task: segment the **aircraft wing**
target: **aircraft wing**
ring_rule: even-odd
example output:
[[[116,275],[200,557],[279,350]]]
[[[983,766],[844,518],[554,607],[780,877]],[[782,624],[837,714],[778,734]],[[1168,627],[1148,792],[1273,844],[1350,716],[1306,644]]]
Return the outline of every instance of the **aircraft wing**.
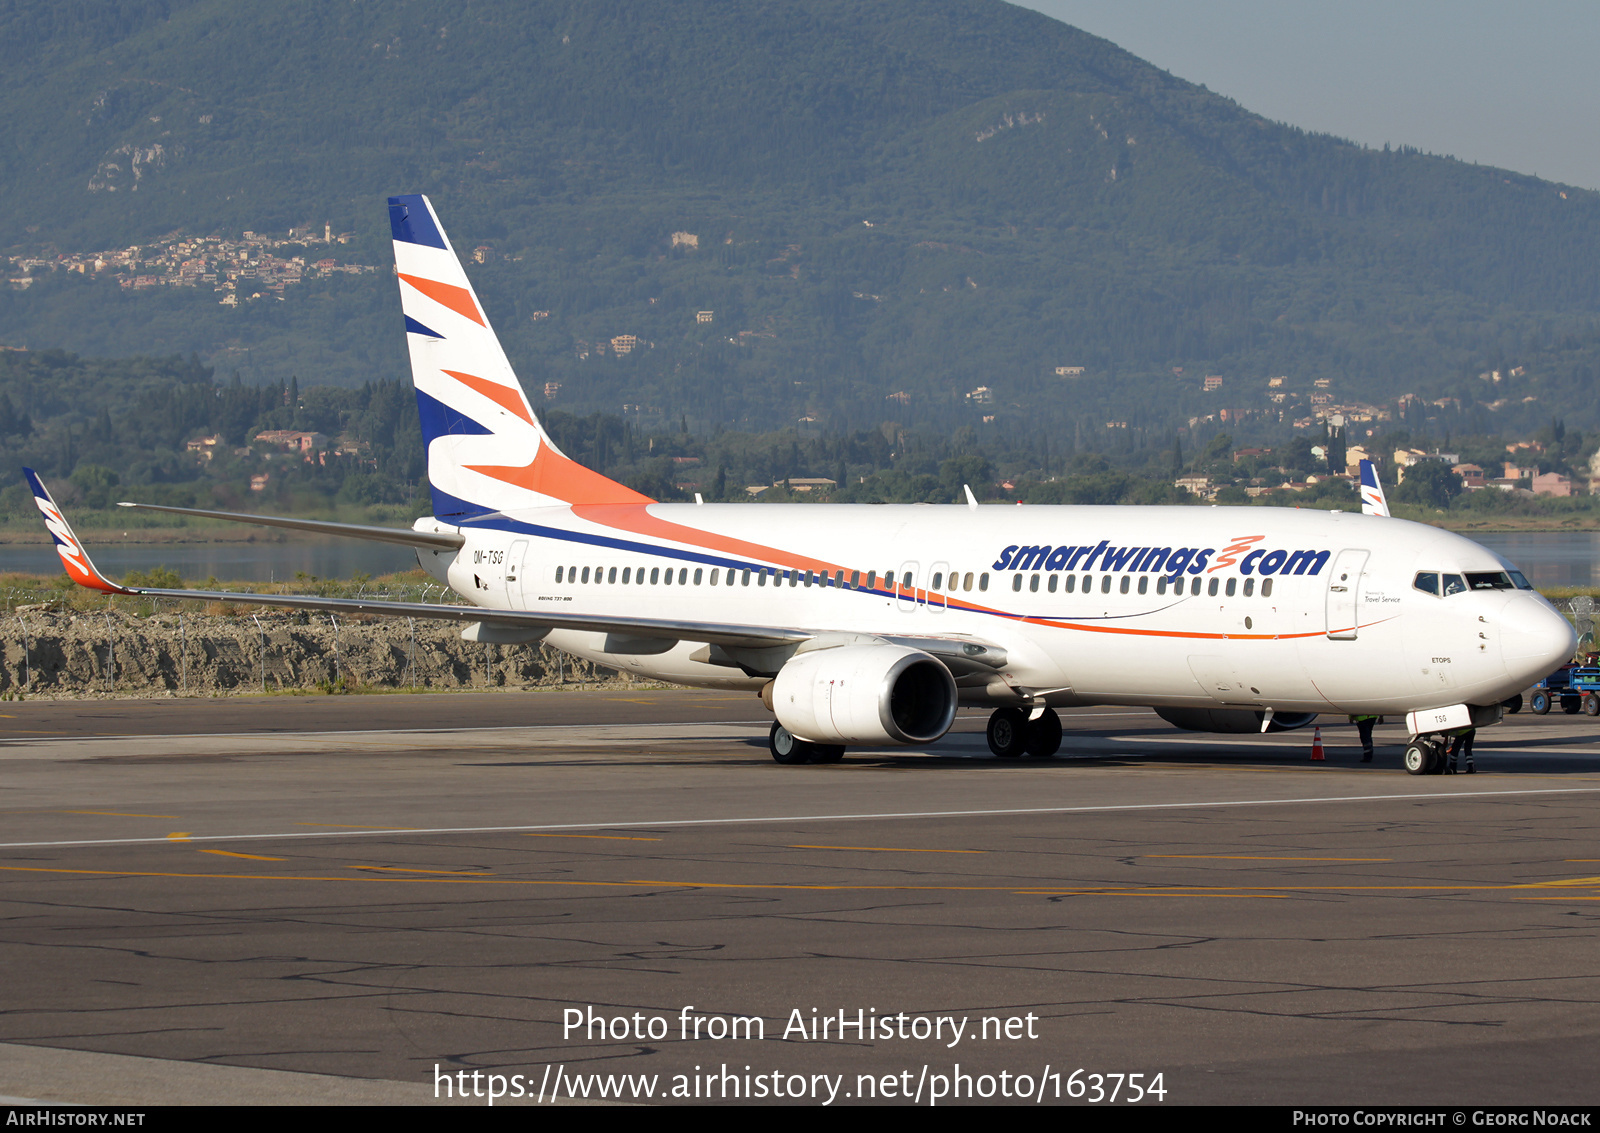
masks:
[[[460,550],[466,539],[456,532],[435,532],[287,518],[129,502],[118,502],[117,507],[147,510],[181,515],[358,538],[371,541],[386,542],[432,550]],[[36,477],[30,472],[30,485]],[[35,499],[40,498],[35,487]]]
[[[694,641],[739,648],[769,648],[800,643],[815,635],[802,630],[668,619],[617,618],[552,611],[499,610],[473,606],[223,591],[130,587],[109,580],[97,569],[40,478],[31,468],[23,470],[69,576],[81,586],[106,593],[161,598],[201,600],[341,613],[428,618],[529,629],[564,629],[611,633],[630,636]]]

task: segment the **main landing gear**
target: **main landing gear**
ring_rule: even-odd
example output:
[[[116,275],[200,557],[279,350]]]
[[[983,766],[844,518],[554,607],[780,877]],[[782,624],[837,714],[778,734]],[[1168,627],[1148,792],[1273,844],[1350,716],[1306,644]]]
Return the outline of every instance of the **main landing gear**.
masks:
[[[769,749],[775,761],[781,764],[826,763],[836,763],[842,759],[845,749],[844,745],[825,745],[802,740],[794,736],[779,723],[775,721],[769,734]]]
[[[987,728],[988,747],[996,757],[1002,759],[1014,759],[1027,755],[1036,758],[1050,758],[1060,749],[1062,729],[1058,714],[1048,707],[1037,720],[1030,721],[1026,712],[1019,708],[1007,707],[996,710],[991,716]]]

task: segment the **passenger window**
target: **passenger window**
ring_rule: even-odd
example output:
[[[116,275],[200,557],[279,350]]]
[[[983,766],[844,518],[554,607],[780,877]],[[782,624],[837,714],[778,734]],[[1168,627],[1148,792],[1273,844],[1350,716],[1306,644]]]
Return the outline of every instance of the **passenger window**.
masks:
[[[623,568],[621,582],[626,585],[631,583],[631,568]]]
[[[1261,592],[1261,597],[1270,597],[1273,589],[1273,580],[1269,578],[1262,581]]]
[[[646,582],[645,568],[639,567],[635,573],[635,584],[640,585],[644,585]]]
[[[702,568],[695,568],[693,580],[694,585],[698,586],[702,584]]]
[[[1230,578],[1226,580],[1225,593],[1226,597],[1233,597],[1236,592],[1237,579]]]
[[[1207,590],[1208,596],[1214,597],[1218,594],[1219,584],[1219,580],[1214,577],[1209,582]]]
[[[969,592],[973,589],[973,585],[974,577],[972,572],[967,572],[964,577],[963,590]]]
[[[987,572],[980,574],[979,583],[979,590],[982,592],[987,591],[989,580],[989,576]]]
[[[844,585],[844,570],[837,570],[834,575],[833,586],[842,588]]]
[[[720,570],[715,568],[710,571],[709,582],[710,586],[717,586]]]
[[[558,566],[555,577],[555,582],[560,584],[563,580],[564,567]]]
[[[943,585],[943,572],[936,572],[933,576],[931,588],[937,590],[942,589]]]
[[[1020,592],[1022,587],[1023,579],[1022,575],[1018,574],[1013,576],[1013,588],[1014,592]]]
[[[679,572],[678,581],[679,585],[687,585],[688,581],[688,568],[680,568]]]
[[[1066,586],[1065,588],[1067,593],[1073,593],[1076,591],[1077,575],[1068,575],[1066,578]]]
[[[866,586],[868,590],[875,589],[877,574],[875,571],[869,571],[867,575]]]
[[[1466,592],[1467,588],[1465,581],[1461,576],[1452,574],[1445,574],[1442,579],[1444,596],[1449,596],[1459,593]]]
[[[902,586],[907,589],[912,589],[914,585],[913,574],[910,572],[905,572],[902,578]]]
[[[1162,576],[1157,579],[1157,595],[1164,595],[1168,587],[1168,577]]]
[[[1110,593],[1112,581],[1112,576],[1108,574],[1102,577],[1101,591],[1104,595]]]
[[[608,572],[608,576],[607,580],[609,584],[614,584],[617,582],[618,568],[611,567]]]
[[[849,584],[849,588],[859,588],[860,584],[860,571],[852,571],[850,575]]]
[[[1415,577],[1413,585],[1415,589],[1435,596],[1439,596],[1439,576],[1437,572],[1418,572]]]
[[[742,586],[749,586],[751,579],[751,572],[749,569],[745,569],[742,574]]]
[[[1138,594],[1145,595],[1148,591],[1148,576],[1140,576],[1138,584]]]
[[[1037,592],[1039,588],[1040,578],[1039,574],[1032,574],[1029,587],[1031,592]]]
[[[774,573],[764,569],[757,571],[757,582],[758,586],[763,586],[767,585],[768,573]]]
[[[590,568],[586,566],[583,568],[582,573],[581,582],[585,584],[589,583]]]
[[[650,574],[650,584],[655,585],[659,584],[659,580],[660,568],[652,568]]]
[[[1048,581],[1048,591],[1051,593],[1055,593],[1058,588],[1058,576],[1054,574],[1050,574]]]
[[[1198,596],[1200,593],[1202,581],[1199,577],[1194,577],[1190,590],[1191,596]]]
[[[1253,595],[1256,580],[1252,577],[1245,580],[1243,591],[1244,597],[1249,597]]]
[[[1131,582],[1131,577],[1127,575],[1123,575],[1120,581],[1119,590],[1121,594],[1125,594],[1129,593]]]

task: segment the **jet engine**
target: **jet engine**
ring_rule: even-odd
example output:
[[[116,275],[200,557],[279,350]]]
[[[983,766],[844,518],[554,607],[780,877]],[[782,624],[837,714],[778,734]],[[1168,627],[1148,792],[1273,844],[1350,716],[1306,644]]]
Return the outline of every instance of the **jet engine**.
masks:
[[[861,644],[799,652],[780,668],[771,690],[771,705],[781,725],[797,738],[824,744],[921,744],[940,739],[952,725],[957,705],[957,688],[947,667],[928,653],[902,646]]]
[[[1275,713],[1267,727],[1262,729],[1265,712],[1246,709],[1224,709],[1159,707],[1154,710],[1163,719],[1179,728],[1195,731],[1238,734],[1294,730],[1309,725],[1316,717],[1315,713],[1298,712]]]

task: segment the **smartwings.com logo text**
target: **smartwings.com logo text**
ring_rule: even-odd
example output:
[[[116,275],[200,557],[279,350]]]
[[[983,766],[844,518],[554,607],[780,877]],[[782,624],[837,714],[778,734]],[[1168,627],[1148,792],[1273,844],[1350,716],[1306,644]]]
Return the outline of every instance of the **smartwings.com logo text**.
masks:
[[[1317,575],[1329,559],[1330,551],[1273,549],[1255,546],[1265,540],[1264,536],[1237,537],[1219,552],[1216,548],[1164,547],[1113,547],[1104,539],[1093,545],[1010,545],[1003,549],[991,568],[997,571],[1085,571],[1151,573],[1175,577],[1179,575],[1209,573],[1236,565],[1242,575]]]

